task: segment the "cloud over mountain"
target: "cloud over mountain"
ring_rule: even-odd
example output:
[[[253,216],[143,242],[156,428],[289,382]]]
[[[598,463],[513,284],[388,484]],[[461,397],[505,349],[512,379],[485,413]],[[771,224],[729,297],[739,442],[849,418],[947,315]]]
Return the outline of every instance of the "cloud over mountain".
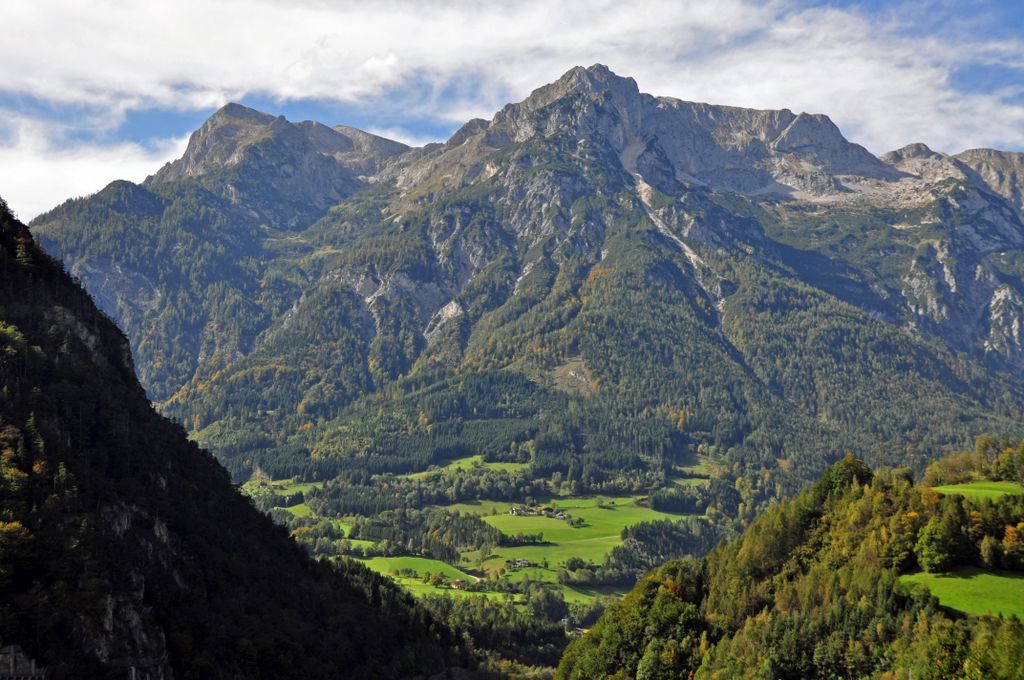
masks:
[[[550,81],[572,64],[601,62],[635,76],[643,90],[690,100],[754,107],[829,113],[848,137],[879,153],[919,140],[945,152],[980,146],[1024,148],[1024,106],[1020,100],[1024,42],[1006,29],[1006,18],[983,6],[950,7],[947,3],[904,4],[886,13],[792,1],[725,0],[717,3],[525,2],[512,6],[488,2],[465,4],[386,2],[367,5],[224,0],[130,5],[53,0],[34,3],[0,2],[10,30],[0,49],[1,108],[20,115],[29,101],[49,147],[59,142],[72,158],[98,156],[99,162],[77,166],[62,155],[43,153],[7,132],[0,181],[7,182],[35,164],[77,174],[96,189],[116,176],[105,157],[134,159],[137,149],[123,147],[117,128],[131,112],[211,110],[227,101],[255,97],[278,102],[326,102],[365,120],[335,120],[369,127],[405,129],[406,140],[423,140],[434,131],[476,116],[488,117],[505,101],[522,99],[536,83]],[[24,195],[15,186],[9,200],[28,217],[69,192],[63,187],[50,197]],[[81,112],[106,121],[106,129],[63,138],[59,129]],[[46,59],[39,57],[38,46],[46,44]]]

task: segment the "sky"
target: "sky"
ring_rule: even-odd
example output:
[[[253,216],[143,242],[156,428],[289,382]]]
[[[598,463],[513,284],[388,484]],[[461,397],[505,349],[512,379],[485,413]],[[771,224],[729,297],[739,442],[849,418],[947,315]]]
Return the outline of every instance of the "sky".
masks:
[[[290,119],[350,125],[416,145],[445,139],[471,117],[489,118],[507,102],[520,100],[576,65],[607,64],[615,73],[635,78],[642,91],[688,100],[758,108],[782,108],[830,115],[846,136],[877,154],[917,141],[948,154],[982,146],[1024,152],[1024,3],[1019,0],[862,0],[626,0],[420,1],[233,0],[0,0],[0,196],[26,221],[69,198],[94,193],[116,179],[140,181],[183,152],[190,133],[223,104],[233,100]]]

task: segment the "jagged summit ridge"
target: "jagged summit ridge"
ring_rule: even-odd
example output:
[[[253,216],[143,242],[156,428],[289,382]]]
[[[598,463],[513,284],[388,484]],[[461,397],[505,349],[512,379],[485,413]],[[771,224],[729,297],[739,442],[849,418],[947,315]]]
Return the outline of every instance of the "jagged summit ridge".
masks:
[[[983,148],[968,150],[956,155],[955,158],[976,173],[976,177],[998,194],[1013,204],[1020,214],[1024,216],[1024,153],[1002,151]]]
[[[277,120],[274,116],[234,103],[229,103],[217,111],[197,130],[191,135],[186,150],[180,159],[168,163],[156,173],[147,179],[147,183],[167,182],[205,175],[213,170],[236,164],[241,160],[241,152],[261,136],[267,136],[280,131],[283,118]],[[273,126],[279,120],[276,131]]]
[[[568,71],[556,81],[536,89],[521,104],[508,104],[502,111],[510,111],[520,108],[528,110],[537,110],[565,97],[581,94],[597,96],[620,103],[630,101],[640,97],[639,87],[633,78],[619,76],[611,71],[606,65],[596,64],[588,68],[577,66]]]
[[[246,154],[254,145],[271,140],[280,140],[302,152],[313,153],[333,158],[341,165],[355,169],[376,170],[376,165],[372,162],[399,155],[410,149],[407,145],[343,125],[331,127],[315,121],[290,122],[283,116],[276,117],[236,103],[230,103],[217,110],[191,137],[182,158],[167,164],[147,180],[147,183],[159,183],[203,176],[243,162]]]
[[[183,157],[166,165],[143,183],[148,187],[187,180],[196,180],[207,189],[236,205],[244,204],[265,224],[276,227],[295,228],[308,225],[332,205],[369,185],[373,177],[394,159],[409,150],[409,146],[346,126],[329,127],[313,120],[293,123],[282,116],[275,117],[232,102],[219,109],[191,137]]]
[[[417,149],[343,125],[331,127],[309,121],[295,123],[233,103],[220,108],[191,138],[185,154],[146,180],[148,184],[204,177],[251,161],[254,149],[278,141],[291,150],[298,150],[299,159],[279,159],[278,164],[298,168],[301,178],[320,184],[320,190],[300,197],[320,209],[358,189],[361,182],[397,178],[401,185],[416,184],[435,172],[461,181],[479,174],[462,166],[477,162],[479,153],[448,153],[464,145],[498,148],[538,136],[567,135],[612,147],[628,172],[638,172],[649,185],[670,191],[681,182],[752,195],[847,200],[867,190],[875,198],[880,191],[892,193],[890,185],[914,173],[906,161],[938,158],[925,145],[911,145],[877,158],[860,145],[850,142],[827,115],[780,110],[761,110],[688,101],[643,93],[633,78],[619,76],[603,64],[573,67],[553,82],[536,89],[523,101],[506,105],[489,121],[475,118],[456,131],[446,143]],[[1024,209],[1024,164],[1012,154],[989,150],[972,150],[956,156],[957,170],[944,163],[942,172],[956,176],[967,170],[1020,209]],[[321,163],[327,158],[334,160],[338,168]]]
[[[566,136],[611,147],[629,172],[638,172],[648,184],[669,192],[681,181],[749,194],[819,195],[844,191],[842,176],[895,181],[901,174],[857,144],[850,143],[827,116],[780,110],[758,110],[685,101],[669,97],[656,97],[640,91],[635,79],[618,76],[604,65],[596,64],[588,68],[574,67],[554,82],[534,90],[524,101],[505,106],[488,122],[475,119],[458,131],[444,148],[408,169],[408,175],[423,177],[423,164],[447,166],[440,158],[448,149],[465,144],[475,137],[479,143],[493,148],[538,137]],[[458,165],[460,154],[450,160]]]

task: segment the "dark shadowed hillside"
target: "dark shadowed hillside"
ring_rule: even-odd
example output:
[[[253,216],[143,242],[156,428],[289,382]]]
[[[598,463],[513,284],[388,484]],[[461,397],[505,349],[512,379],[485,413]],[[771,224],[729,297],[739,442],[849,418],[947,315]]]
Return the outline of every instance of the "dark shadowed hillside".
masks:
[[[55,677],[129,678],[129,670],[172,673],[175,678],[372,678],[423,677],[470,660],[447,629],[433,621],[395,586],[356,564],[344,561],[335,566],[313,562],[293,541],[233,488],[225,471],[210,455],[187,440],[181,428],[155,413],[135,378],[127,339],[60,267],[36,246],[28,231],[0,204],[0,636],[5,644],[17,644]]]

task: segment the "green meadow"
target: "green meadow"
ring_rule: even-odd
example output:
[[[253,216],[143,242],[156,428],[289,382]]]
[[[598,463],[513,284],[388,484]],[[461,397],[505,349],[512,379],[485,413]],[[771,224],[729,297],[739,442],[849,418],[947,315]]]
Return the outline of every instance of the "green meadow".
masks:
[[[921,584],[927,587],[943,606],[973,615],[996,615],[1024,617],[1024,574],[1017,572],[989,571],[971,567],[965,567],[948,573],[932,574],[921,572],[905,575],[900,578],[901,583],[908,585]]]
[[[625,527],[645,521],[678,518],[682,516],[637,505],[637,497],[593,497],[546,499],[542,504],[584,521],[581,527],[573,527],[565,520],[538,515],[530,516],[514,516],[509,513],[514,503],[458,504],[449,508],[483,515],[484,520],[507,535],[543,533],[544,544],[512,547],[499,547],[479,566],[488,571],[497,571],[505,567],[506,560],[525,559],[540,565],[547,563],[547,569],[533,569],[534,573],[545,570],[553,575],[555,569],[573,556],[598,565],[610,551],[622,542],[621,533]],[[541,575],[536,575],[536,580],[555,580]]]
[[[449,583],[457,578],[467,582],[478,582],[480,578],[438,560],[423,557],[401,556],[399,557],[378,557],[360,560],[364,565],[377,572],[391,577],[404,588],[417,597],[428,595],[446,595],[458,597],[484,596],[489,597],[510,597],[508,593],[493,591],[468,591],[451,588]],[[439,573],[443,573],[448,582],[442,587],[423,582],[422,577],[428,574]],[[415,576],[410,576],[409,572],[415,572]]]
[[[496,598],[510,598],[516,601],[520,601],[522,596],[509,593],[490,591],[471,591],[454,589],[447,586],[434,586],[415,578],[393,577],[395,581],[415,596],[420,597],[428,595],[438,595],[463,598],[479,597]]]
[[[368,567],[380,573],[388,575],[399,575],[404,571],[410,570],[415,572],[417,576],[421,577],[427,573],[442,573],[448,580],[461,579],[466,581],[475,582],[479,579],[439,560],[429,558],[412,556],[403,556],[399,557],[377,557],[361,561]]]
[[[306,503],[302,503],[295,505],[284,508],[297,517],[307,517],[311,515],[311,511]]]
[[[285,480],[271,481],[271,487],[274,492],[280,495],[287,495],[299,492],[306,493],[313,489],[322,486],[323,482],[295,483]]]
[[[976,500],[985,499],[995,500],[1005,495],[1019,495],[1024,494],[1024,487],[1013,482],[997,481],[981,481],[933,487],[936,492],[946,495],[959,495]]]
[[[481,515],[484,520],[507,535],[543,533],[544,544],[496,548],[485,557],[473,551],[462,554],[463,571],[441,561],[420,557],[378,557],[361,561],[373,570],[394,577],[415,594],[459,592],[424,584],[416,578],[396,576],[404,570],[414,570],[419,578],[426,573],[442,572],[448,579],[479,580],[470,572],[491,577],[503,576],[514,582],[527,580],[549,583],[560,589],[567,602],[588,602],[601,595],[621,594],[622,590],[613,588],[580,588],[557,584],[557,569],[573,556],[599,565],[610,551],[622,542],[621,533],[624,527],[641,522],[660,519],[678,519],[681,515],[662,512],[637,505],[637,497],[590,497],[547,499],[541,504],[584,520],[582,526],[572,527],[567,521],[539,515],[527,516],[514,516],[509,513],[512,507],[524,507],[520,503],[498,502],[461,503],[445,507],[450,510]],[[537,566],[508,569],[507,560],[525,559]],[[492,591],[491,596],[504,595]]]
[[[704,478],[694,477],[672,477],[670,481],[677,486],[683,487],[706,486],[709,484],[709,480]]]
[[[459,596],[475,594],[422,583],[422,577],[428,573],[443,573],[448,580],[478,581],[482,577],[504,577],[514,582],[529,580],[548,583],[560,589],[567,602],[588,602],[601,595],[621,594],[621,590],[613,588],[580,588],[557,584],[557,571],[569,558],[576,557],[600,565],[608,553],[622,542],[621,535],[623,528],[642,522],[661,519],[680,519],[683,515],[654,510],[638,504],[639,496],[590,496],[586,497],[551,497],[539,499],[539,505],[584,521],[581,526],[574,527],[566,520],[540,515],[510,515],[512,507],[526,507],[520,502],[488,501],[462,503],[443,506],[448,510],[476,514],[506,535],[542,533],[543,544],[495,548],[486,556],[473,551],[462,554],[459,568],[438,560],[418,556],[378,557],[359,560],[371,569],[392,577],[416,595],[433,594],[452,594]],[[476,455],[450,461],[447,466],[409,475],[413,477],[436,474],[442,469],[464,469],[483,467],[492,470],[515,470],[525,468],[527,464],[483,462],[482,456]],[[305,493],[319,484],[313,483],[293,483],[289,480],[250,482],[251,490],[285,496],[299,492]],[[297,517],[308,517],[312,513],[306,502],[284,508]],[[509,569],[508,561],[527,559],[536,566]],[[342,519],[332,520],[349,536],[352,524]],[[689,479],[682,477],[674,481],[678,484],[705,483],[704,479]],[[352,545],[364,548],[374,545],[371,541],[350,539]],[[682,473],[705,470],[700,463],[692,469],[676,471]],[[506,593],[486,592],[491,597],[504,597]]]
[[[442,466],[434,466],[425,471],[404,475],[412,479],[424,478],[438,474],[443,471],[458,470],[467,470],[477,468],[494,471],[515,472],[529,468],[529,464],[525,463],[493,462],[484,461],[483,456],[479,454],[453,460]]]
[[[251,493],[259,492],[261,490],[268,491],[277,495],[285,496],[300,492],[305,493],[312,489],[322,486],[324,482],[294,482],[290,479],[270,480],[264,479],[250,480],[243,485],[243,489]]]
[[[422,582],[424,574],[442,572],[449,582],[455,579],[461,579],[468,582],[478,582],[480,578],[437,560],[418,557],[379,557],[370,559],[360,560],[363,564],[377,572],[389,576],[416,596],[433,595],[506,597],[510,595],[502,591],[469,591],[454,589],[447,584],[441,587]],[[540,569],[525,569],[514,572],[512,580],[518,582],[527,578],[537,581],[550,583],[560,590],[566,602],[590,602],[596,597],[609,594],[623,594],[623,590],[612,588],[576,588],[568,586],[558,585],[553,571]],[[416,576],[408,576],[408,570],[416,571]],[[514,599],[522,599],[517,594]]]

